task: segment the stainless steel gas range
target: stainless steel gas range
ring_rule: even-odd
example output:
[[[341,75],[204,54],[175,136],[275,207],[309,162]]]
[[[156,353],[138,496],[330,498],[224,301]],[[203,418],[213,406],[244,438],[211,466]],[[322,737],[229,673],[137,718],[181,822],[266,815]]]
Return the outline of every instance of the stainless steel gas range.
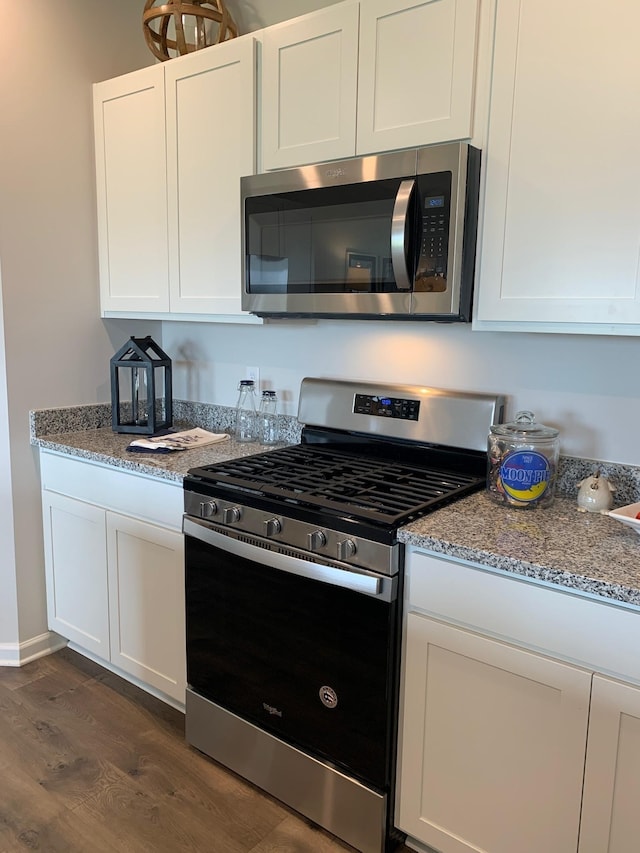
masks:
[[[442,505],[483,487],[486,476],[486,445],[489,426],[503,419],[503,397],[463,393],[423,387],[307,378],[302,382],[298,417],[303,426],[301,444],[192,470],[185,479],[187,670],[186,734],[188,742],[365,853],[391,851],[401,836],[393,827],[404,548],[396,539],[399,527]]]

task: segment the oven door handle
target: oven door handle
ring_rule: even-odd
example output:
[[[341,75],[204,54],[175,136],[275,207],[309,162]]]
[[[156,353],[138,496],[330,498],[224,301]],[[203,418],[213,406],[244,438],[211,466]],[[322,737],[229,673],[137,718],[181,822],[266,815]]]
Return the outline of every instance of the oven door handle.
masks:
[[[392,214],[391,235],[391,250],[393,271],[398,289],[403,291],[411,289],[411,284],[408,267],[407,248],[407,225],[409,205],[415,186],[415,179],[402,180],[397,192]]]
[[[394,601],[396,587],[395,578],[378,576],[368,572],[323,565],[285,554],[260,548],[244,541],[238,540],[220,533],[213,529],[204,521],[184,516],[183,521],[183,530],[184,534],[239,557],[255,562],[259,562],[277,570],[333,585],[359,593],[379,598],[385,601]]]

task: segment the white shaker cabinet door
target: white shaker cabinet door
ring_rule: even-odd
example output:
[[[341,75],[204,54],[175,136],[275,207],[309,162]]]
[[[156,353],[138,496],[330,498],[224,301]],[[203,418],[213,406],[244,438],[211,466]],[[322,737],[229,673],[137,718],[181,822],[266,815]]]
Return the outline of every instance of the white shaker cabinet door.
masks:
[[[164,95],[164,70],[161,64],[94,85],[93,90],[101,309],[103,313],[112,311],[135,312],[169,311],[167,239],[166,151]]]
[[[50,629],[103,659],[109,658],[109,632],[106,527],[104,510],[79,500],[45,490],[42,494],[48,624]]]
[[[484,155],[485,180],[484,209],[477,285],[476,328],[640,334],[640,51],[638,47],[640,5],[634,0],[612,0],[611,4],[566,0],[560,6],[555,0],[497,0],[488,141]]]
[[[255,82],[256,78],[255,41],[254,37],[242,37],[164,64],[167,117],[167,156],[170,253],[171,313],[241,315],[241,222],[240,177],[255,173]]]
[[[361,4],[358,90],[357,153],[364,154],[468,138],[472,137],[472,125],[479,0],[367,0]]]
[[[443,853],[566,853],[577,848],[591,678],[589,672],[411,612],[407,624],[397,817],[398,825],[411,836]]]
[[[261,167],[263,171],[350,157],[355,155],[357,71],[359,3],[352,2],[338,4],[264,30],[262,37],[262,65],[261,108],[262,130]]]
[[[640,688],[595,675],[593,681],[593,689],[586,764],[583,809],[579,853],[635,853],[638,849],[638,793],[640,789]]]
[[[107,512],[107,527],[109,566],[109,607],[111,627],[111,663],[183,704],[185,699],[186,665],[183,542],[182,534],[116,513]]]

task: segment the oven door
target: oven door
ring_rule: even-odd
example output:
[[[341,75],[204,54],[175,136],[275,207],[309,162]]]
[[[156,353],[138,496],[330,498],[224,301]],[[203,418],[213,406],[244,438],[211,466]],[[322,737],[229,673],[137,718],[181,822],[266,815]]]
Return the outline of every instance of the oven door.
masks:
[[[395,741],[398,657],[398,579],[352,571],[341,564],[319,565],[295,555],[267,549],[279,546],[247,536],[237,539],[217,531],[211,523],[185,517],[186,573],[187,679],[192,691],[319,760],[328,762],[381,792],[390,788],[392,769],[392,746]]]

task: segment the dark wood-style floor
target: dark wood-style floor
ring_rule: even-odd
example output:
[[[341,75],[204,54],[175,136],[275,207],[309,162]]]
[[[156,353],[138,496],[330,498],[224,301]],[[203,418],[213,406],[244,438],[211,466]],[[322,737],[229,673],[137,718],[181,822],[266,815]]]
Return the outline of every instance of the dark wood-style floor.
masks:
[[[354,850],[306,821],[295,813],[185,744],[183,715],[71,650],[66,649],[20,668],[0,668],[0,852],[41,851],[48,853],[99,853],[103,851],[165,853],[335,853]]]

